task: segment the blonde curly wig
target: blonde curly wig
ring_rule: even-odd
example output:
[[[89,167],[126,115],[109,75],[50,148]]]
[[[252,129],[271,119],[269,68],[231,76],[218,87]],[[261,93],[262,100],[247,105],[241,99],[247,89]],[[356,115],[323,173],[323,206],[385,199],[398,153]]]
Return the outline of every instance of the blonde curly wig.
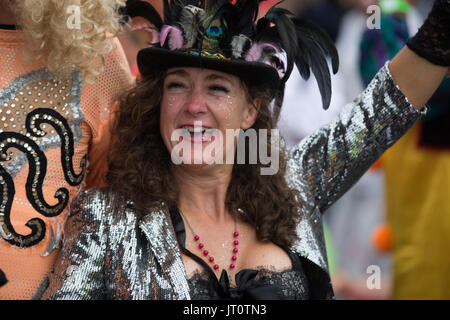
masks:
[[[26,54],[35,60],[44,59],[48,69],[52,72],[64,75],[76,68],[82,71],[85,78],[88,82],[93,82],[98,75],[103,72],[104,64],[104,56],[114,49],[113,44],[110,38],[117,35],[122,29],[121,18],[118,8],[125,5],[125,0],[20,0],[15,2],[18,21],[19,25],[23,30],[26,39],[29,43]]]

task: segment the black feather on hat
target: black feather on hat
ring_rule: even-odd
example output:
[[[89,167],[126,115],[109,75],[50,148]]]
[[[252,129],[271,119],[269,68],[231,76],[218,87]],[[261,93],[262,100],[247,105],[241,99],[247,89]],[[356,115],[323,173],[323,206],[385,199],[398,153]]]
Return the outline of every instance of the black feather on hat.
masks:
[[[147,18],[154,26],[158,34],[152,46],[141,50],[138,54],[137,61],[140,72],[143,77],[157,71],[179,66],[188,66],[212,69],[232,74],[251,84],[268,87],[272,90],[273,96],[282,99],[285,84],[289,77],[295,64],[303,78],[308,79],[312,70],[316,79],[322,96],[323,108],[328,109],[331,97],[331,84],[330,73],[326,57],[330,56],[333,73],[337,72],[339,62],[337,51],[330,37],[319,27],[310,22],[296,18],[288,9],[273,6],[265,16],[257,21],[259,6],[265,0],[163,0],[164,8],[164,22],[159,15],[150,14]]]

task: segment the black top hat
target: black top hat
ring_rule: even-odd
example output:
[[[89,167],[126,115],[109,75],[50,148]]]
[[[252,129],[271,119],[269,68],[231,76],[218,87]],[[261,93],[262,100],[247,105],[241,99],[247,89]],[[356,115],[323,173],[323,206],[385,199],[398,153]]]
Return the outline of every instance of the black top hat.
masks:
[[[271,89],[274,95],[284,91],[284,85],[296,64],[303,78],[308,79],[312,70],[316,78],[322,97],[324,110],[328,108],[331,97],[331,82],[326,55],[330,56],[333,70],[336,74],[338,67],[338,56],[332,40],[322,29],[310,22],[296,18],[289,10],[273,6],[262,19],[257,20],[260,0],[163,0],[164,8],[164,23],[159,16],[154,14],[156,10],[145,9],[152,14],[146,15],[143,8],[152,6],[144,1],[128,1],[127,6],[139,7],[143,17],[147,18],[154,26],[155,40],[151,47],[145,48],[138,53],[137,60],[140,72],[143,77],[157,71],[179,66],[188,66],[212,69],[235,75],[251,84],[265,86]],[[134,9],[134,16],[139,15]]]

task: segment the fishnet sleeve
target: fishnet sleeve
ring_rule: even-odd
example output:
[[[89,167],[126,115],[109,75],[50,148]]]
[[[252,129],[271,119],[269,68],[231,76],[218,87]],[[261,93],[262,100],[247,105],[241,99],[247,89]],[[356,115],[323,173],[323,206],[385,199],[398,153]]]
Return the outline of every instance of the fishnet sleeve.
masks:
[[[81,103],[85,116],[85,120],[88,124],[91,130],[92,137],[89,145],[87,175],[86,181],[87,187],[100,186],[105,186],[104,176],[107,169],[107,156],[111,140],[111,131],[114,113],[113,111],[115,102],[127,89],[131,87],[134,81],[125,55],[119,41],[115,37],[114,41],[115,49],[105,57],[105,69],[94,84],[85,84],[82,92]]]
[[[432,9],[427,19],[416,35],[407,41],[407,47],[433,64],[448,67],[450,66],[450,0],[436,0]]]

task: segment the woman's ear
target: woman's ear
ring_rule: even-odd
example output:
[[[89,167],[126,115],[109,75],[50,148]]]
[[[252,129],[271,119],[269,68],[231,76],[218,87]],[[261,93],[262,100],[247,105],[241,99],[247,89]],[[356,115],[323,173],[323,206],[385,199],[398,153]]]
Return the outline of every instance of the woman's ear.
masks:
[[[260,109],[261,103],[261,99],[258,98],[253,100],[253,102],[248,104],[244,111],[244,115],[243,119],[241,123],[241,129],[245,130],[251,127],[255,122],[257,118]]]

